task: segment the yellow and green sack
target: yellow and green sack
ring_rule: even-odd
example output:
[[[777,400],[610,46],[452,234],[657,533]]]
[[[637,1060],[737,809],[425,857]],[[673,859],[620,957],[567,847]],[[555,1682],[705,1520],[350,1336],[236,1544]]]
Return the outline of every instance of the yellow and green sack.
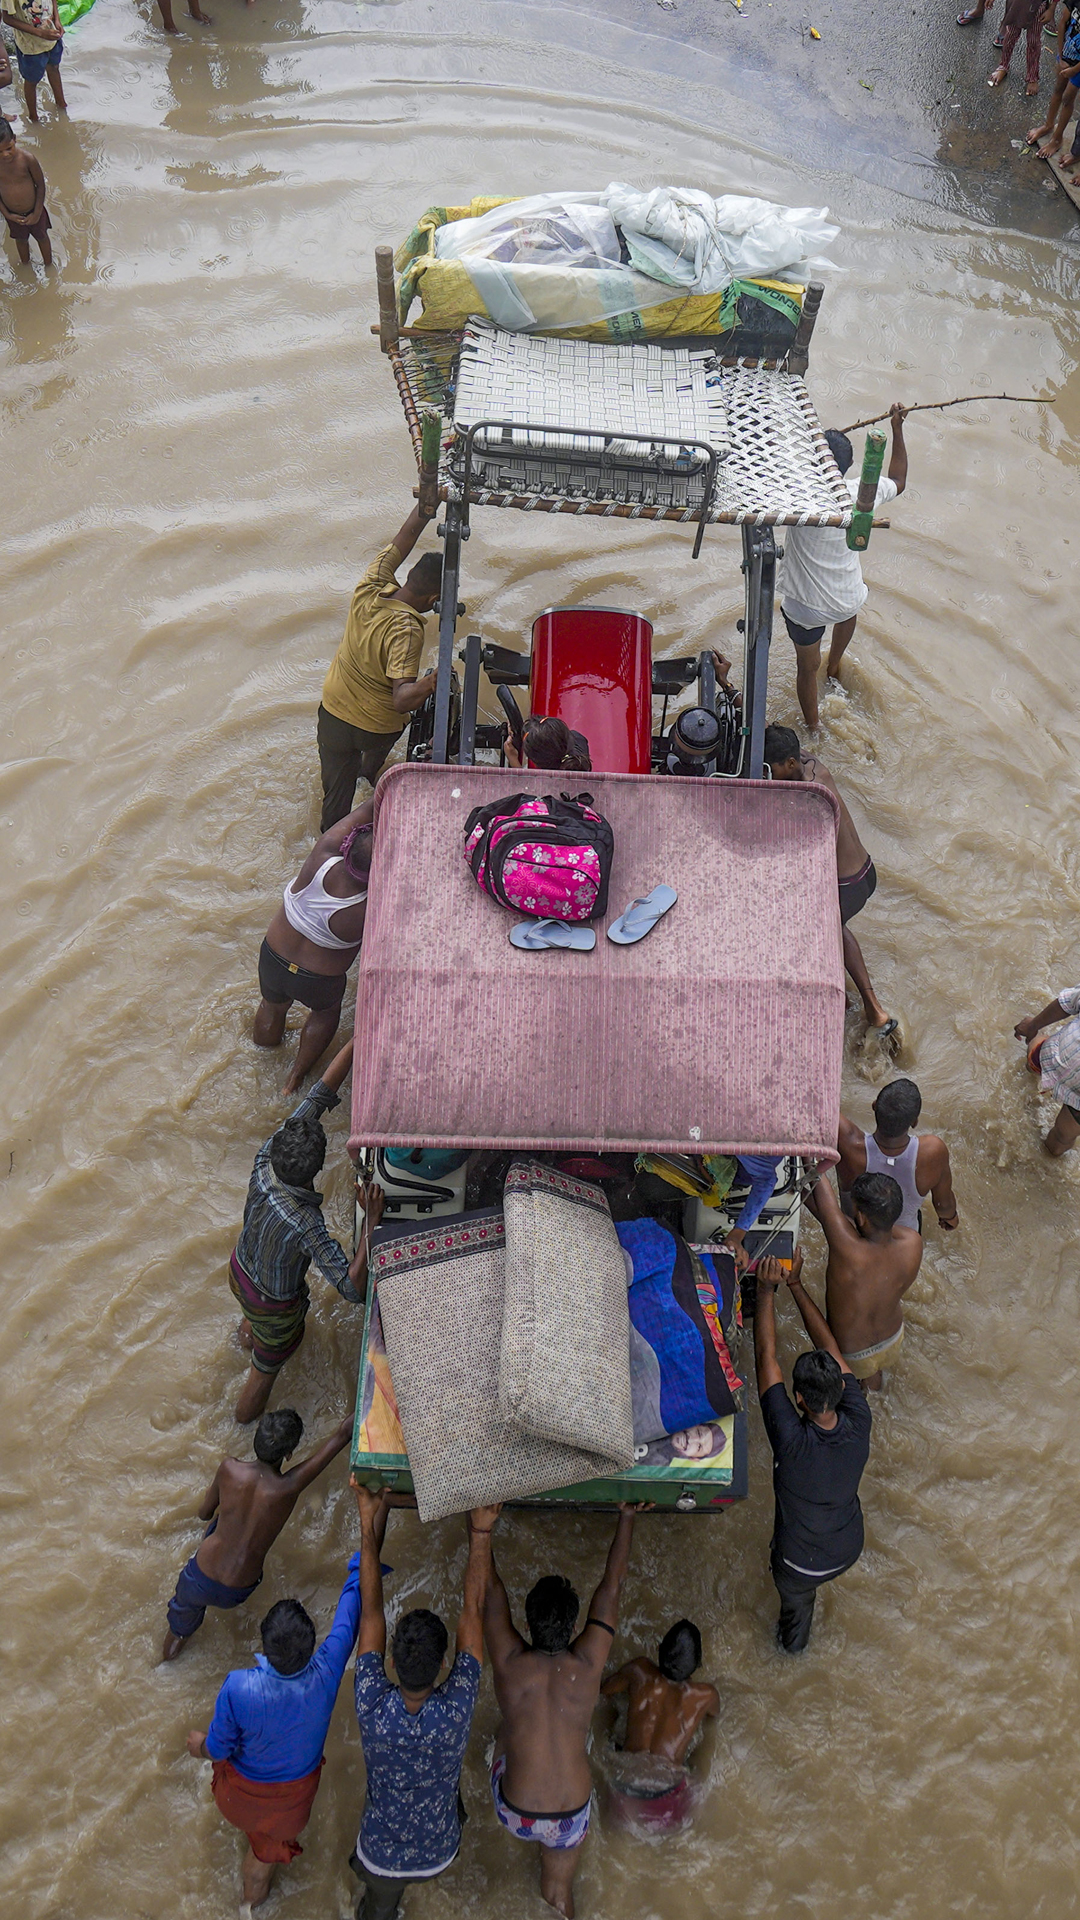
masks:
[[[515,269],[515,281],[540,322],[534,331],[608,343],[630,343],[690,336],[716,337],[726,354],[750,358],[779,358],[788,350],[800,317],[804,287],[770,279],[735,280],[723,292],[707,295],[676,295],[641,308],[609,316],[603,312],[603,269],[522,265]],[[422,331],[446,332],[459,331],[471,317],[485,314],[484,304],[463,262],[436,256],[436,230],[449,222],[479,217],[518,196],[477,196],[466,206],[428,208],[397,251],[400,321],[405,325],[417,298],[423,311],[411,324]]]

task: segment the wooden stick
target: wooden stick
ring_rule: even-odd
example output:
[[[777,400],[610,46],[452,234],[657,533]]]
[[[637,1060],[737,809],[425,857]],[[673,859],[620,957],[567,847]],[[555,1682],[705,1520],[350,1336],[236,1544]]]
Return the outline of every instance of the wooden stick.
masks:
[[[441,443],[441,416],[430,409],[423,414],[421,422],[421,455],[418,497],[421,514],[428,519],[435,517],[439,503],[438,469]]]
[[[399,347],[396,343],[386,349],[401,401],[412,443],[418,468],[422,459],[422,425],[416,407],[413,392],[401,356]]]
[[[809,348],[824,291],[824,283],[812,280],[806,288],[796,334],[787,355],[786,364],[788,373],[804,378],[808,369]]]
[[[906,409],[907,413],[925,410],[941,410],[960,404],[977,403],[987,401],[1007,401],[1018,404],[1031,404],[1046,405],[1050,403],[1036,396],[1016,396],[1003,393],[995,395],[978,395],[964,396],[938,403],[916,403]],[[890,418],[890,409],[877,415],[857,421],[839,430],[846,435],[863,427],[871,426]]]
[[[385,244],[375,248],[376,276],[380,319],[379,323],[380,343],[385,353],[391,345],[396,345],[399,335],[399,328],[394,276],[394,260],[393,249]]]

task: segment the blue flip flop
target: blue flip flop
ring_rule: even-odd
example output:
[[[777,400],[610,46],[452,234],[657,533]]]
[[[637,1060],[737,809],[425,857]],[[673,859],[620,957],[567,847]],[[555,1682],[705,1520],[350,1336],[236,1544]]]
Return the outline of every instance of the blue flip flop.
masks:
[[[634,944],[641,940],[651,931],[658,921],[676,902],[678,897],[676,890],[665,884],[659,884],[646,896],[636,899],[607,930],[607,938],[615,944],[625,945]]]
[[[569,924],[554,918],[545,918],[518,923],[509,932],[510,943],[521,950],[532,951],[556,949],[571,949],[581,951],[592,951],[596,946],[596,933],[592,926],[581,924]]]

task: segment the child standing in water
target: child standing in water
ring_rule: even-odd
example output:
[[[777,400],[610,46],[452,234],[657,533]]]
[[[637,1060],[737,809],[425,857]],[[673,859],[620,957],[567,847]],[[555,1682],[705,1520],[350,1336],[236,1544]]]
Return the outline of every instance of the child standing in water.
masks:
[[[9,0],[0,17],[14,30],[17,63],[24,85],[28,121],[36,124],[39,119],[37,108],[37,90],[41,80],[47,77],[57,109],[67,111],[60,73],[64,29],[59,17],[56,0]]]
[[[45,204],[45,181],[38,159],[17,146],[12,128],[6,120],[0,118],[0,206],[11,236],[15,240],[20,261],[25,264],[30,262],[30,237],[37,239],[44,266],[52,265],[52,252],[48,234],[51,223]]]

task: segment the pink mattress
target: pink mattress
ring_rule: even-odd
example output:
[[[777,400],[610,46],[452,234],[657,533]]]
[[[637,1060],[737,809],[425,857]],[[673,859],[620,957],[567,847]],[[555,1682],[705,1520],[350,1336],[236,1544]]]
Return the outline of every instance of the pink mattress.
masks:
[[[595,952],[519,952],[507,940],[514,919],[479,890],[462,856],[464,823],[472,808],[514,791],[557,791],[554,775],[494,769],[399,764],[378,783],[371,890],[358,981],[351,1146],[376,1145],[793,1153],[836,1160],[845,995],[835,856],[837,805],[826,789],[810,785],[592,773],[561,778],[567,792],[586,787],[615,830],[609,920],[662,880],[676,887],[680,900],[643,942],[625,949],[606,940],[601,922]]]

